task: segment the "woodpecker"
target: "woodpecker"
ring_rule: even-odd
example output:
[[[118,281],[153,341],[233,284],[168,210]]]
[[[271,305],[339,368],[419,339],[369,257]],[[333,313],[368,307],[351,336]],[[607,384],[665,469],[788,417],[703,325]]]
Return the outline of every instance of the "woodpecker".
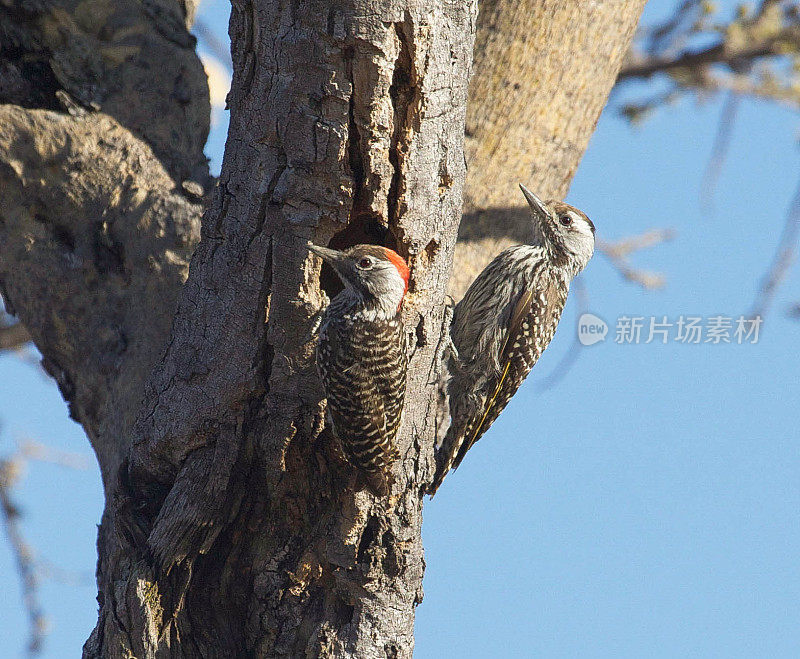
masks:
[[[467,452],[492,424],[517,390],[553,337],[566,301],[572,279],[583,270],[593,255],[595,242],[595,226],[583,212],[561,201],[544,202],[520,184],[533,216],[534,238],[531,245],[517,245],[504,250],[478,275],[454,310],[450,331],[452,350],[448,388],[451,424],[436,454],[436,471],[429,493],[433,495],[450,469],[458,467]]]
[[[320,324],[316,358],[328,402],[328,418],[349,462],[361,471],[375,494],[386,495],[389,487],[391,466],[400,456],[394,440],[399,426],[405,396],[407,359],[401,309],[408,286],[410,272],[403,258],[391,249],[373,245],[357,245],[343,252],[310,244],[307,248],[330,264],[344,285],[344,289],[334,297],[325,311]]]

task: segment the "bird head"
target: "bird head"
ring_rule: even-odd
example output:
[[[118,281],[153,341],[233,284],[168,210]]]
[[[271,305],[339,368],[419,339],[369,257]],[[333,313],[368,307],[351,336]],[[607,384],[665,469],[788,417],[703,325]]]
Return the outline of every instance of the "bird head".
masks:
[[[357,245],[346,250],[341,251],[309,244],[308,249],[320,257],[331,266],[345,286],[345,292],[380,310],[390,317],[396,314],[408,289],[410,271],[404,259],[391,249],[374,245]]]
[[[534,220],[534,228],[537,240],[541,244],[546,247],[558,264],[572,271],[573,276],[581,272],[593,255],[595,243],[595,228],[591,220],[581,211],[561,201],[552,201],[544,202],[520,183],[520,187],[530,207]]]

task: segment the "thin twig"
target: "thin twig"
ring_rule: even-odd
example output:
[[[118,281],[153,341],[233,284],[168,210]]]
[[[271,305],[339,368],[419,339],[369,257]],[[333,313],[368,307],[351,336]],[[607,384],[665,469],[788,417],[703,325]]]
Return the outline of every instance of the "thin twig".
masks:
[[[653,229],[644,233],[619,240],[615,243],[610,243],[600,240],[598,242],[606,256],[617,259],[626,257],[634,252],[650,248],[671,240],[675,237],[676,232],[672,229]]]
[[[673,239],[676,231],[670,229],[655,229],[639,235],[624,239],[615,243],[609,243],[601,240],[597,240],[597,250],[605,256],[624,279],[650,290],[661,288],[665,285],[665,278],[661,274],[635,268],[628,262],[628,257],[631,253],[654,246]]]
[[[773,102],[796,110],[800,105],[800,97],[795,82],[791,80],[783,82],[775,78],[759,79],[734,73],[718,74],[709,72],[697,78],[696,90],[708,94],[719,92],[732,92],[740,96],[748,96]]]
[[[699,18],[713,14],[713,10],[705,7],[705,3],[683,2],[668,21],[650,30],[644,30],[626,58],[618,77],[618,82],[634,79],[646,79],[658,74],[664,74],[669,88],[658,97],[645,103],[628,102],[623,113],[631,120],[641,119],[649,111],[672,100],[677,94],[692,92],[700,96],[725,91],[767,99],[796,107],[800,104],[798,88],[800,76],[790,61],[800,53],[800,11],[797,3],[778,0],[763,0],[753,12],[740,11],[737,17],[726,23]]]
[[[639,61],[630,63],[621,70],[617,78],[618,82],[638,78],[648,78],[658,73],[664,73],[679,69],[685,69],[689,70],[714,64],[727,64],[732,66],[744,59],[750,60],[766,56],[783,54],[780,49],[780,45],[786,40],[776,37],[757,44],[748,44],[734,53],[724,44],[719,44],[697,51],[684,52],[675,57],[667,56],[656,56],[644,58]]]
[[[751,317],[759,316],[764,317],[770,308],[777,290],[788,274],[796,254],[798,238],[800,231],[800,182],[787,212],[780,240],[770,266],[762,279],[760,287],[752,306]]]
[[[62,568],[47,560],[42,559],[37,561],[37,573],[41,578],[64,585],[76,587],[87,586],[94,584],[94,573],[90,570],[71,570]]]
[[[740,102],[740,95],[730,91],[723,105],[710,157],[702,181],[700,191],[700,207],[709,213],[713,212],[713,197],[721,172],[729,151],[734,124]]]
[[[34,656],[40,653],[47,630],[47,621],[39,600],[37,578],[33,551],[25,540],[20,527],[18,507],[13,503],[11,491],[18,480],[24,466],[24,460],[17,457],[0,460],[0,506],[9,543],[14,556],[22,588],[24,606],[29,619],[29,630],[28,655]]]
[[[675,36],[689,20],[695,20],[701,8],[702,0],[684,0],[684,1],[669,20],[662,24],[651,29],[648,36],[648,52],[655,52],[662,51],[670,45],[669,41],[675,39]]]
[[[32,548],[25,539],[19,522],[20,518],[19,509],[13,500],[13,491],[25,470],[28,462],[34,460],[55,464],[73,469],[86,469],[89,463],[88,459],[78,454],[55,450],[31,439],[19,444],[14,454],[0,460],[0,511],[2,515],[8,541],[15,559],[23,593],[23,602],[29,621],[28,656],[36,656],[41,652],[48,627],[38,593],[39,577],[43,576],[75,584],[86,582],[85,575],[64,570],[37,559]]]
[[[34,440],[28,439],[19,444],[19,453],[26,459],[58,465],[67,468],[77,470],[87,470],[90,465],[90,461],[86,456],[82,454],[54,449]]]
[[[759,8],[756,13],[756,18],[759,19],[764,17],[768,10],[783,3],[784,0],[763,0]]]

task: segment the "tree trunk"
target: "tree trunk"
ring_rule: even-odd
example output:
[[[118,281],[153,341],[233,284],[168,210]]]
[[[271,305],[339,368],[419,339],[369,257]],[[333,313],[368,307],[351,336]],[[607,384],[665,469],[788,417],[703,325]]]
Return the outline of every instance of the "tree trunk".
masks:
[[[103,601],[98,628],[85,649],[88,656],[130,652],[137,656],[410,656],[413,648],[413,613],[422,596],[421,502],[433,450],[433,389],[427,384],[440,331],[443,299],[459,222],[464,171],[463,128],[476,6],[458,1],[431,13],[417,0],[334,4],[323,2],[234,4],[231,24],[234,77],[230,95],[231,123],[221,177],[179,302],[167,351],[147,383],[144,402],[132,433],[133,444],[114,496],[114,533],[104,528],[99,575],[101,591],[115,595]],[[402,456],[388,501],[357,490],[353,469],[340,461],[324,432],[322,396],[313,360],[312,316],[322,305],[318,274],[305,248],[307,240],[344,246],[371,239],[398,249],[413,269],[405,310],[411,354],[407,405],[399,445]]]
[[[96,6],[64,0],[0,7],[0,226],[0,289],[7,307],[25,323],[98,456],[108,501],[98,536],[99,621],[84,649],[85,657],[307,656],[411,656],[414,608],[422,599],[423,557],[420,536],[422,494],[431,474],[437,388],[430,381],[460,216],[464,169],[463,137],[476,8],[472,2],[427,3],[422,0],[235,1],[231,21],[234,80],[229,98],[231,122],[222,173],[199,232],[200,202],[210,183],[202,154],[208,119],[207,88],[186,27],[194,6],[166,0],[120,0]],[[520,170],[540,189],[562,195],[599,114],[643,3],[527,0],[520,15],[505,1],[483,5],[469,120],[471,177],[470,210],[508,203]],[[393,247],[409,260],[413,278],[404,310],[411,355],[407,399],[394,486],[385,501],[357,489],[353,469],[341,461],[323,427],[322,393],[313,363],[312,317],[325,301],[317,273],[304,248],[307,240],[340,247],[368,241]],[[474,270],[496,248],[497,223],[484,222],[465,229],[472,250],[462,253],[458,271]],[[504,111],[536,139],[480,144],[508,131]],[[529,27],[529,32],[507,31],[514,20]],[[510,158],[527,159],[519,171]]]

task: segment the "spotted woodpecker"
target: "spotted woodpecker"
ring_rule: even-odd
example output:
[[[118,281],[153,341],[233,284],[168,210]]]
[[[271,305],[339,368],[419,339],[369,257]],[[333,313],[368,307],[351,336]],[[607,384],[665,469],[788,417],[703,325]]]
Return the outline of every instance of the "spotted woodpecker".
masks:
[[[458,467],[467,452],[492,424],[517,390],[553,337],[566,301],[572,279],[583,270],[593,255],[595,242],[595,226],[583,212],[561,201],[544,202],[520,184],[533,216],[534,241],[529,245],[517,245],[504,250],[478,275],[454,310],[450,333],[453,349],[450,364],[451,379],[448,384],[451,424],[436,454],[436,472],[428,493],[434,494],[450,469]]]
[[[357,245],[342,252],[309,244],[308,249],[330,265],[344,284],[344,289],[334,297],[322,316],[317,347],[317,363],[327,398],[328,419],[349,462],[363,472],[374,494],[387,495],[391,479],[390,471],[399,454],[395,441],[403,408],[406,382],[407,358],[401,308],[408,286],[410,272],[403,258],[391,249],[373,245]]]

